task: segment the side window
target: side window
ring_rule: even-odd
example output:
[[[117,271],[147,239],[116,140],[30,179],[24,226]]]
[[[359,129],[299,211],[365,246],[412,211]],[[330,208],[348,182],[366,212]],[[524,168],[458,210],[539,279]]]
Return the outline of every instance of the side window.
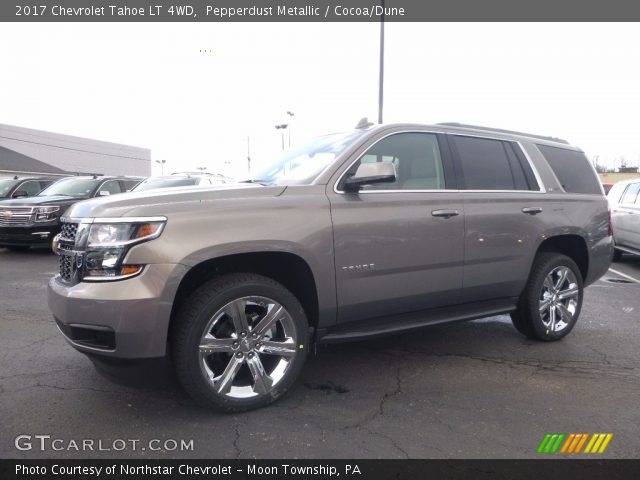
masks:
[[[42,190],[40,186],[40,182],[35,180],[31,181],[27,181],[21,184],[15,191],[23,191],[27,192],[28,196],[34,196],[38,194]]]
[[[553,147],[545,145],[537,145],[538,150],[543,154],[565,191],[571,193],[602,194],[600,183],[590,164],[583,152],[562,148]]]
[[[121,193],[122,193],[122,189],[119,181],[117,180],[109,180],[111,181],[104,182],[100,187],[98,190],[98,194],[101,191],[108,191],[110,195]]]
[[[637,198],[640,191],[640,183],[630,183],[626,189],[620,203],[630,204],[634,204]]]
[[[140,180],[134,179],[130,179],[132,180],[123,180],[122,183],[124,186],[125,191],[127,191],[127,192],[131,190],[139,183],[140,183]]]
[[[395,182],[364,187],[363,190],[437,190],[446,188],[445,176],[437,138],[434,133],[398,133],[385,138],[373,145],[350,169],[345,178],[354,174],[361,163],[369,163],[380,162],[391,163],[395,166],[397,178]]]
[[[45,181],[40,181],[40,191],[45,189],[47,187],[53,183],[53,181],[51,180],[43,180]]]
[[[459,156],[466,189],[471,190],[525,190],[529,189],[524,171],[514,151],[508,142],[491,139],[453,135],[453,139]]]

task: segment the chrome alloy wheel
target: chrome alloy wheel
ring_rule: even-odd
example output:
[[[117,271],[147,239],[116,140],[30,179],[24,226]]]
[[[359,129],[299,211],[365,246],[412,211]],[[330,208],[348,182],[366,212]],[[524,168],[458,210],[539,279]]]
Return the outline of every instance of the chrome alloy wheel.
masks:
[[[549,272],[544,280],[539,300],[539,310],[542,322],[548,332],[559,332],[563,330],[570,324],[572,319],[578,308],[579,294],[580,293],[577,279],[572,270],[565,266],[558,266]]]
[[[297,337],[293,319],[284,307],[276,301],[265,297],[251,296],[236,299],[228,303],[214,314],[208,322],[202,335],[198,349],[200,368],[207,381],[216,394],[236,399],[256,397],[268,394],[282,381],[297,352]]]

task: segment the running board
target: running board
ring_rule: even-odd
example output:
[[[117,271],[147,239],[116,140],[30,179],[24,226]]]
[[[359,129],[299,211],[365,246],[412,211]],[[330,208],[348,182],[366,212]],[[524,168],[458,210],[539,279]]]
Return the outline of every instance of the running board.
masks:
[[[628,247],[618,246],[620,245],[615,245],[614,249],[619,250],[625,253],[636,255],[640,255],[640,250],[636,250]]]
[[[364,339],[376,336],[388,335],[432,325],[451,322],[477,319],[511,312],[516,308],[518,297],[513,297],[480,302],[469,303],[402,314],[344,323],[323,331],[318,331],[318,343],[334,343]]]

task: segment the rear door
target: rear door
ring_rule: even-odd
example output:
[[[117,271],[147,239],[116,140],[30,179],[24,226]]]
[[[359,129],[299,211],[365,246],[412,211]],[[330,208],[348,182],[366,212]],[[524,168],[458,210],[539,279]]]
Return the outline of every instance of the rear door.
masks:
[[[356,153],[340,179],[331,181],[328,191],[334,231],[335,259],[339,322],[359,320],[455,304],[459,301],[462,283],[463,231],[464,214],[447,145],[443,135],[419,131],[394,133],[374,139]],[[356,193],[345,192],[340,183],[354,173],[361,162],[390,162],[396,167],[397,179],[395,183],[369,186]]]
[[[534,171],[519,143],[497,139],[455,134],[448,135],[460,178],[461,196],[464,202],[465,220],[464,248],[465,252],[462,298],[462,302],[473,302],[518,296],[524,287],[529,272],[533,250],[540,234],[544,229],[543,220],[549,213],[544,211],[544,197]]]

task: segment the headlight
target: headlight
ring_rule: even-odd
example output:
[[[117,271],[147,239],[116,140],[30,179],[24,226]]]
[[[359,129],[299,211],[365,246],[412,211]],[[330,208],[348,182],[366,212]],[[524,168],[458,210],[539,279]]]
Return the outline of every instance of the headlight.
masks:
[[[152,221],[107,223],[97,222],[91,224],[88,235],[86,254],[84,264],[84,280],[105,280],[126,278],[137,274],[142,271],[143,265],[128,265],[122,264],[127,253],[132,246],[156,238],[161,234],[165,224],[165,220],[156,220]]]
[[[44,207],[38,207],[35,211],[35,222],[47,222],[52,220],[56,218],[56,212],[60,211],[60,206],[48,206]]]

